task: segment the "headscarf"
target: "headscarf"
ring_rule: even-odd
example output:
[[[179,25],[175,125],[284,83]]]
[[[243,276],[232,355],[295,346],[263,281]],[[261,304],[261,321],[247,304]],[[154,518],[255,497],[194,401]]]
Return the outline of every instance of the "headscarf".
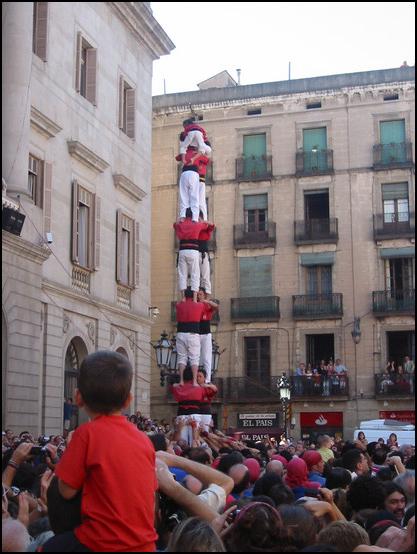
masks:
[[[289,487],[293,489],[297,487],[314,488],[320,488],[320,484],[316,482],[308,481],[308,472],[307,465],[302,458],[295,457],[287,464],[287,473],[285,478],[285,482]]]
[[[272,460],[277,460],[281,462],[283,464],[284,468],[287,468],[288,464],[288,460],[284,457],[282,455],[276,454],[272,456]]]
[[[312,466],[317,464],[321,462],[322,461],[322,457],[320,453],[316,451],[312,450],[309,450],[304,453],[302,458],[305,462],[307,465],[309,471],[311,471]]]
[[[260,475],[260,466],[257,460],[253,458],[248,458],[243,461],[244,465],[248,468],[249,472],[250,480],[251,484],[255,483],[259,477]]]

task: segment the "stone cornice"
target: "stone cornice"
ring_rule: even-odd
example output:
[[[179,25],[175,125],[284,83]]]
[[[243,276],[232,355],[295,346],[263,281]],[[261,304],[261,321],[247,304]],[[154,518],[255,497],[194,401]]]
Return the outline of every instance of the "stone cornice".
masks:
[[[78,293],[73,289],[68,288],[62,285],[48,281],[43,279],[42,284],[42,288],[44,288],[52,293],[64,296],[68,298],[101,310],[115,314],[123,319],[127,319],[146,326],[151,326],[152,322],[146,317],[136,312],[128,312],[114,305],[111,305],[93,296],[80,293]],[[121,326],[120,322],[109,321],[112,325]],[[72,311],[74,311],[72,306]]]
[[[80,142],[75,140],[67,141],[69,153],[75,158],[88,167],[93,170],[101,173],[105,171],[105,169],[109,167],[109,163],[108,163]]]
[[[146,192],[144,191],[133,182],[126,177],[122,174],[114,174],[113,177],[114,182],[114,186],[124,192],[136,201],[142,201],[146,196]]]
[[[30,121],[32,126],[38,131],[49,139],[56,136],[62,129],[62,128],[32,105],[30,118],[31,117]]]
[[[38,246],[18,236],[3,230],[2,233],[2,248],[13,254],[20,256],[32,262],[40,264],[44,263],[49,258],[51,251],[45,247]]]
[[[149,51],[153,59],[158,59],[162,56],[168,54],[176,47],[154,17],[149,7],[144,2],[109,2],[109,4],[140,44],[145,46]]]

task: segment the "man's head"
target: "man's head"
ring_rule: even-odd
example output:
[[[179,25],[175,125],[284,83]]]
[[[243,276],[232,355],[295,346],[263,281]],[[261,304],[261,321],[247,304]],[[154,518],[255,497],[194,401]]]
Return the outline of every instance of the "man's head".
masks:
[[[330,449],[332,445],[332,440],[330,436],[328,435],[322,435],[318,437],[318,444],[320,448],[328,448]]]
[[[383,484],[386,494],[384,502],[384,509],[385,509],[393,514],[397,522],[401,523],[402,518],[404,517],[406,504],[406,496],[402,488],[398,484],[388,481]]]
[[[193,292],[191,288],[192,287],[187,287],[187,289],[185,289],[184,294],[185,298],[193,299]]]
[[[366,457],[359,449],[354,448],[349,450],[343,454],[342,459],[343,466],[350,471],[355,473],[358,475],[367,475],[369,472],[369,468],[368,461]]]
[[[361,476],[352,481],[347,492],[347,501],[355,512],[367,509],[379,509],[383,503],[386,496],[383,483],[378,478],[367,476]]]
[[[400,452],[403,454],[404,458],[404,462],[406,462],[414,455],[415,451],[415,449],[413,445],[409,444],[402,444],[400,448]]]
[[[300,369],[305,369],[306,367],[305,363],[300,363],[299,366]]]
[[[248,468],[243,463],[239,463],[232,466],[229,471],[228,474],[233,480],[235,484],[232,493],[239,494],[248,488],[250,483],[250,476]]]
[[[291,444],[287,448],[288,453],[292,456],[294,456],[294,455],[296,451],[296,450],[295,446]]]
[[[395,477],[394,482],[401,487],[406,496],[407,506],[414,505],[415,501],[415,470],[406,470],[405,472],[401,473]]]
[[[187,119],[183,121],[183,126],[184,128],[188,126],[189,125],[193,125],[191,124],[195,123],[195,118],[193,117],[189,118],[187,118]]]
[[[111,351],[99,351],[87,356],[83,361],[81,365],[78,381],[77,402],[81,406],[86,405],[92,412],[106,414],[112,413],[128,407],[131,399],[131,389],[133,373],[132,367],[128,359],[117,352]]]
[[[192,382],[193,380],[193,375],[191,367],[188,365],[187,365],[183,373],[183,378],[184,382]]]
[[[204,287],[200,287],[198,293],[197,292],[197,297],[199,301],[205,300],[207,299],[207,295],[206,290]]]
[[[323,473],[324,467],[324,462],[319,452],[311,450],[309,450],[304,453],[303,458],[307,465],[309,471],[314,471],[319,473]]]
[[[284,467],[282,462],[278,460],[271,460],[266,466],[266,473],[279,475],[277,476],[282,477],[284,472]]]
[[[8,517],[2,520],[2,552],[26,552],[30,542],[30,537],[26,528],[19,520]]]
[[[405,356],[404,361],[406,363],[410,361],[410,360],[409,356]]]
[[[205,382],[207,374],[206,370],[202,368],[203,369],[199,369],[197,375],[197,382],[200,386],[205,384]]]

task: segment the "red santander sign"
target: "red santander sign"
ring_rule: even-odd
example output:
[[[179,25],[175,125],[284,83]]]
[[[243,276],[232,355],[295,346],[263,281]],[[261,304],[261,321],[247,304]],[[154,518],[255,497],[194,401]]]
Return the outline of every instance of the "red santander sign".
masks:
[[[301,412],[300,415],[300,424],[302,428],[314,428],[316,429],[332,427],[343,428],[343,412]]]
[[[415,425],[415,411],[409,411],[399,410],[397,411],[380,411],[379,414],[380,419],[393,420],[406,422]]]

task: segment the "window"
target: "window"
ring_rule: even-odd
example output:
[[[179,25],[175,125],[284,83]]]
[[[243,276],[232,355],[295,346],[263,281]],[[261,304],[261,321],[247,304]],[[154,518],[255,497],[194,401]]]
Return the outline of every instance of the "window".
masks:
[[[255,380],[269,386],[270,374],[270,337],[245,337],[245,348],[246,376],[251,379]]]
[[[119,90],[119,127],[129,138],[135,138],[135,89],[127,83],[127,81],[122,77],[120,77]]]
[[[385,260],[385,271],[386,289],[394,293],[396,297],[405,291],[409,291],[415,288],[414,262],[414,258],[409,257],[405,258],[393,258]]]
[[[401,183],[383,184],[382,187],[383,211],[384,215],[384,224],[409,222],[409,210],[408,187],[408,182]]]
[[[306,172],[323,171],[328,169],[328,161],[326,153],[327,149],[327,131],[326,127],[319,127],[321,128],[305,129],[303,131],[303,150],[304,154],[303,158],[304,164],[303,170]]]
[[[397,94],[384,95],[383,100],[386,101],[390,101],[397,100],[399,99],[399,95],[396,93]]]
[[[46,61],[47,35],[48,2],[33,2],[33,36],[32,51],[40,58],[44,61]]]
[[[262,194],[260,195],[245,195],[244,200],[245,232],[253,233],[267,231],[268,201],[268,194]]]
[[[332,294],[332,265],[325,265],[321,266],[316,266],[306,267],[306,286],[307,294],[309,295]]]
[[[248,110],[247,113],[248,116],[259,115],[262,113],[262,109],[260,108],[256,109]]]
[[[77,47],[76,70],[76,90],[84,97],[93,104],[96,105],[97,54],[97,50],[90,45],[82,35],[78,32],[77,37]]]
[[[259,256],[255,257],[239,258],[240,297],[268,297],[272,296],[272,256]]]
[[[316,102],[312,103],[308,103],[306,106],[306,109],[314,109],[321,108],[322,106],[321,102]]]
[[[81,186],[75,180],[73,183],[73,192],[72,241],[72,262],[77,265],[83,268],[91,271],[98,268],[99,262],[100,238],[100,200],[97,196]]]
[[[139,224],[131,218],[127,216],[119,209],[117,213],[116,269],[116,279],[119,284],[129,288],[133,288],[139,284]]]
[[[43,161],[37,158],[30,154],[29,157],[28,182],[28,189],[34,203],[38,206],[42,208],[43,204],[42,200],[43,198],[43,187],[44,165]]]
[[[266,133],[261,134],[247,135],[243,136],[243,154],[244,162],[243,175],[245,178],[256,177],[264,175],[267,173],[266,155]]]

